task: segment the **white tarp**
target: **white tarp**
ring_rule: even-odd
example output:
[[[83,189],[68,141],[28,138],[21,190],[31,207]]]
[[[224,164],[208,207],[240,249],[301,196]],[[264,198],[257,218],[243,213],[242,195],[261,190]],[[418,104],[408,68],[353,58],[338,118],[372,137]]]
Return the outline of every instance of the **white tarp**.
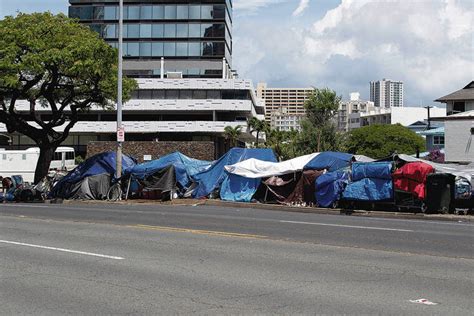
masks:
[[[374,162],[375,160],[367,156],[363,155],[354,155],[355,160],[358,162]]]
[[[298,157],[285,161],[277,163],[259,160],[254,158],[248,159],[232,165],[228,165],[224,167],[227,172],[247,178],[263,178],[282,175],[303,170],[304,166],[320,153],[314,153],[307,155]]]

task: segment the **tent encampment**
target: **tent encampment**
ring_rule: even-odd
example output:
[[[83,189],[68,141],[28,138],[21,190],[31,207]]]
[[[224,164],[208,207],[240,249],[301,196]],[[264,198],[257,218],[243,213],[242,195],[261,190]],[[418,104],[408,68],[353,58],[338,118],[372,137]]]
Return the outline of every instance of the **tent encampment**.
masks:
[[[176,182],[180,187],[180,189],[185,190],[189,187],[192,181],[192,177],[196,174],[205,170],[211,166],[212,162],[201,160],[191,158],[179,152],[175,152],[157,159],[140,164],[138,164],[131,169],[130,174],[133,178],[141,180],[151,176],[159,171],[172,165],[174,168]]]
[[[98,200],[106,198],[111,182],[115,180],[116,172],[116,152],[105,152],[91,157],[80,164],[57,183],[53,188],[51,192],[51,196],[56,198],[71,199],[94,199]],[[123,174],[127,174],[135,165],[135,160],[123,154],[122,161]]]
[[[233,194],[232,188],[242,187],[246,185],[251,186],[256,184],[254,183],[240,184],[236,184],[232,187],[228,181],[228,174],[225,170],[225,165],[232,165],[238,162],[252,158],[257,158],[261,160],[275,162],[277,161],[276,157],[272,149],[258,149],[236,148],[232,148],[222,157],[206,170],[199,173],[193,176],[193,179],[196,184],[192,194],[193,198],[198,198],[205,197],[215,190],[220,188],[224,188],[224,196]],[[233,179],[236,180],[243,180],[241,179]]]

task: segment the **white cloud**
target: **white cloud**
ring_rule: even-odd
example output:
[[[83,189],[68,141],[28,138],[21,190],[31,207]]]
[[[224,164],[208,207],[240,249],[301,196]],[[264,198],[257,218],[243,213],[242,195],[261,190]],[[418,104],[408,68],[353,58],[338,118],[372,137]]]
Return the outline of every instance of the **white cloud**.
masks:
[[[294,12],[291,14],[295,17],[299,16],[308,8],[309,4],[309,0],[300,0],[300,2],[298,6]]]
[[[426,104],[440,96],[461,88],[474,77],[473,45],[474,31],[474,2],[470,0],[462,1],[446,0],[442,1],[420,0],[375,1],[369,0],[343,0],[337,7],[329,11],[321,18],[306,26],[289,24],[278,21],[271,25],[260,26],[257,21],[244,27],[253,52],[259,52],[259,61],[240,73],[242,77],[251,77],[254,81],[267,80],[269,85],[290,86],[329,86],[345,96],[352,91],[360,90],[362,97],[368,97],[368,81],[386,78],[405,81],[405,100],[407,105]],[[236,43],[236,52],[234,58],[238,70],[241,64],[239,59],[241,52]]]

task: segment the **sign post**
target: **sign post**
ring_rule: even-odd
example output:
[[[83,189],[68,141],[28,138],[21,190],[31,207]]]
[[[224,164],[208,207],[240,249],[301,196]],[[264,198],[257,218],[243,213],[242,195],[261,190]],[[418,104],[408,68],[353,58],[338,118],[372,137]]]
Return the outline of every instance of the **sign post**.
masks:
[[[118,47],[119,51],[118,62],[118,80],[117,103],[117,142],[116,165],[116,175],[119,180],[122,173],[122,144],[125,140],[125,136],[124,129],[122,125],[122,80],[123,76],[122,72],[123,64],[122,66],[123,52],[123,0],[120,0],[119,3],[119,43]]]

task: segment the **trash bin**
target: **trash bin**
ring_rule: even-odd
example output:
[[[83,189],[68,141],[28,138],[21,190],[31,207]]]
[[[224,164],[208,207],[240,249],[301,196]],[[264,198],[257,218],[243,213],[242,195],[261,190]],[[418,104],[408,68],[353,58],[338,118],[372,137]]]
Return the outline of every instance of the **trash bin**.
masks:
[[[455,185],[455,176],[451,174],[437,173],[439,174],[431,174],[427,176],[426,185],[426,196],[425,201],[427,209],[427,213],[448,213],[454,209]]]

